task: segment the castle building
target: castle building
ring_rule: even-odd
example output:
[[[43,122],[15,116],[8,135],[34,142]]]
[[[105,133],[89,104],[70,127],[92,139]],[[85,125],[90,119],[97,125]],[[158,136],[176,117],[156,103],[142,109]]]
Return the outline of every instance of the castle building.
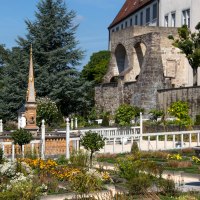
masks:
[[[177,1],[171,0],[126,0],[126,1],[113,21],[109,27],[109,32],[113,32],[121,30],[133,25],[148,26],[171,27],[180,27],[184,24],[191,28],[191,31],[194,31],[197,23],[200,18],[200,14],[197,9],[200,2],[199,0],[175,0]]]
[[[190,102],[193,106],[190,113],[194,116],[199,113],[198,102],[200,102],[200,92],[193,89],[193,74],[192,69],[187,60],[184,54],[181,53],[179,49],[175,48],[172,44],[172,40],[168,39],[169,34],[177,38],[177,28],[185,24],[194,32],[196,24],[200,21],[200,12],[196,9],[200,0],[126,0],[124,4],[108,28],[109,32],[109,49],[111,53],[111,58],[107,73],[104,77],[103,83],[95,88],[95,100],[97,108],[114,113],[119,106],[124,103],[131,104],[145,109],[147,114],[151,109],[160,108],[167,111],[167,107],[173,102],[179,100],[184,100]],[[200,85],[200,79],[197,84]]]

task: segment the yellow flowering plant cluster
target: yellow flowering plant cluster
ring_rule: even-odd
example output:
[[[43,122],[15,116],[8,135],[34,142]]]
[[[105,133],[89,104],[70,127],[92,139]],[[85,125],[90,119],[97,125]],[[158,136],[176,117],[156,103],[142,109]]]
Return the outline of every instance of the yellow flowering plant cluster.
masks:
[[[103,181],[108,182],[112,182],[112,178],[111,178],[109,173],[105,171],[103,172],[101,172],[101,174]]]
[[[197,165],[198,164],[200,163],[200,158],[196,157],[197,156],[192,156],[193,163],[194,161]]]
[[[62,166],[62,167],[58,165],[55,161],[50,159],[46,160],[38,159],[30,159],[26,158],[21,160],[26,163],[31,167],[34,169],[39,170],[44,174],[45,173],[49,175],[51,175],[55,177],[60,180],[69,180],[71,177],[72,176],[78,173],[80,173],[80,170],[76,168],[71,168],[67,166]]]
[[[35,159],[23,158],[25,159],[21,159],[21,161],[26,163],[31,167],[34,169],[44,170],[48,170],[56,167],[57,165],[57,163],[53,160],[49,159],[47,160],[43,160],[39,158]]]
[[[182,156],[179,154],[168,154],[167,157],[168,160],[182,160]]]

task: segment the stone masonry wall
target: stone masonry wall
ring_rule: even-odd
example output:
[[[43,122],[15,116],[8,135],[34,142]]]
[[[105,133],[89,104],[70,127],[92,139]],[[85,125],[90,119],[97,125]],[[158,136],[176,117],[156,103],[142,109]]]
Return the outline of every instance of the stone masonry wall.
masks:
[[[173,87],[177,87],[190,86],[191,82],[189,76],[190,73],[184,55],[177,51],[172,45],[172,41],[168,39],[169,35],[177,36],[177,28],[146,27],[134,26],[112,33],[110,37],[110,44],[111,58],[108,70],[104,78],[103,83],[95,88],[95,102],[96,106],[99,110],[110,111],[113,115],[118,106],[125,103],[144,108],[147,114],[152,109],[156,109],[158,105],[161,106],[168,105],[161,101],[161,96],[157,94],[157,91],[163,89],[168,89]],[[124,61],[124,70],[121,61],[119,70],[119,62],[117,62],[117,56],[123,59],[125,51],[126,55]],[[160,98],[158,102],[158,97]]]
[[[98,86],[95,87],[95,103],[98,110],[102,110],[111,112],[113,115],[115,111],[119,106],[120,105],[120,101],[118,85],[117,83],[109,83],[107,84],[102,84]]]
[[[190,110],[190,114],[195,120],[196,115],[200,114],[200,87],[198,86],[195,87],[179,88],[174,89],[158,90],[158,107],[164,109],[164,110],[167,114],[167,110],[168,108],[171,104],[172,103],[180,100],[185,101],[189,103]]]

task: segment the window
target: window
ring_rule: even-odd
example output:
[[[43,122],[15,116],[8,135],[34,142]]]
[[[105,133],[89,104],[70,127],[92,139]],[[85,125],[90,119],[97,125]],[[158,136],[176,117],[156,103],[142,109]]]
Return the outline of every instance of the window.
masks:
[[[190,9],[182,11],[182,24],[184,25],[188,25],[186,26],[190,27]]]
[[[174,12],[172,13],[171,14],[171,25],[172,27],[176,27],[176,13]]]
[[[125,23],[125,29],[127,26],[127,20]]]
[[[121,24],[121,31],[123,28],[123,24]]]
[[[132,17],[130,20],[130,26],[132,26]]]
[[[138,25],[138,16],[136,14],[135,19],[135,25]]]
[[[149,23],[150,21],[150,8],[147,8],[146,11],[146,23]]]
[[[116,31],[119,31],[119,27],[116,27]]]
[[[112,32],[115,32],[115,29],[113,27]]]
[[[167,27],[168,27],[169,23],[168,22],[168,15],[166,15],[164,21],[164,26]]]
[[[143,23],[143,12],[141,12],[140,15],[140,24],[142,27]]]
[[[157,18],[157,3],[153,5],[153,20]]]

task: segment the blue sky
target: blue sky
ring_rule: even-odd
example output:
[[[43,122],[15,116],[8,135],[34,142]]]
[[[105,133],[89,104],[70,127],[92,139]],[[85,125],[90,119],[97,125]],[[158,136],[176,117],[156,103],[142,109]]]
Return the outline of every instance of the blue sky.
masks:
[[[77,32],[76,37],[79,41],[79,46],[85,51],[85,57],[82,61],[82,64],[77,68],[81,69],[89,60],[89,58],[93,52],[96,52],[100,50],[107,50],[108,46],[108,32],[107,28],[114,18],[125,1],[126,0],[65,0],[68,8],[75,11],[77,15],[75,21],[80,24]],[[26,33],[26,26],[24,20],[27,19],[34,21],[34,12],[37,11],[36,5],[40,0],[1,0],[0,11],[0,43],[5,44],[8,49],[16,45],[15,39],[19,36],[24,36]]]

